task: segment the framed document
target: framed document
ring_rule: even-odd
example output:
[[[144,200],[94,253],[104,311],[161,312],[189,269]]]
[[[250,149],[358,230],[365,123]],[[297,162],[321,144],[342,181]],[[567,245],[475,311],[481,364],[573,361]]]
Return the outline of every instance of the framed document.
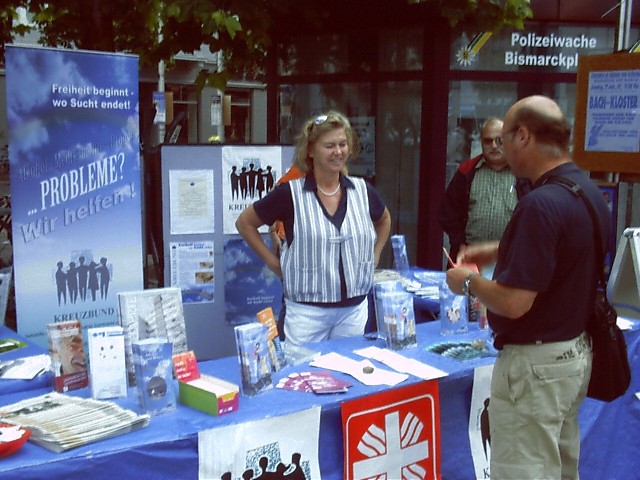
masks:
[[[573,136],[573,154],[575,162],[582,168],[592,171],[626,173],[640,173],[640,54],[616,53],[607,55],[582,56],[579,61],[575,120]]]

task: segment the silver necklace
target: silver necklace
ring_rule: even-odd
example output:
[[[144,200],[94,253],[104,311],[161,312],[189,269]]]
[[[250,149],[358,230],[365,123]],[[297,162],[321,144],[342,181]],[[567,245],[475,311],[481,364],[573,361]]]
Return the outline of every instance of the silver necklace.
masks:
[[[337,187],[333,192],[329,193],[325,191],[318,185],[317,184],[317,189],[323,194],[328,197],[331,197],[336,195],[340,189],[341,187],[341,186],[339,182]]]

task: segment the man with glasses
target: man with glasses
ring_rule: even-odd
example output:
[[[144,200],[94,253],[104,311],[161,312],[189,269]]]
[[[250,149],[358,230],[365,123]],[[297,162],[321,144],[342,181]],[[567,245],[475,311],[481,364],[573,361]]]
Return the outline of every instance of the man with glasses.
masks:
[[[599,254],[607,245],[610,229],[610,214],[597,185],[572,160],[569,150],[571,128],[557,103],[548,97],[532,95],[517,102],[506,112],[502,137],[505,154],[514,175],[531,180],[532,190],[519,201],[500,241],[470,246],[458,261],[480,265],[496,262],[492,281],[464,266],[448,269],[446,282],[455,293],[473,294],[487,307],[489,324],[495,336],[494,345],[500,352],[493,368],[489,409],[491,444],[491,479],[577,479],[580,448],[578,412],[587,392],[591,369],[592,354],[588,336],[585,332],[587,320],[591,313],[596,286]],[[594,243],[594,226],[588,210],[580,196],[556,181],[560,176],[580,186],[596,212],[602,245]]]
[[[503,121],[494,117],[485,121],[481,132],[482,154],[464,162],[459,166],[447,188],[440,209],[438,217],[440,224],[449,238],[451,258],[455,259],[459,253],[463,253],[467,246],[480,242],[500,239],[514,209],[518,199],[525,191],[513,176],[504,156],[501,134]]]

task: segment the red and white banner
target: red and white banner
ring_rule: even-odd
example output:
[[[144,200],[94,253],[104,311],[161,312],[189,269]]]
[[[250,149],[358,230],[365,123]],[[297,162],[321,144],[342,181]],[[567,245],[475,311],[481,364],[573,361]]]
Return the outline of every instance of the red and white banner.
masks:
[[[341,407],[343,428],[345,463],[344,478],[348,480],[381,479],[440,479],[440,434],[438,380],[431,380],[404,387],[393,389],[347,402],[343,402]]]

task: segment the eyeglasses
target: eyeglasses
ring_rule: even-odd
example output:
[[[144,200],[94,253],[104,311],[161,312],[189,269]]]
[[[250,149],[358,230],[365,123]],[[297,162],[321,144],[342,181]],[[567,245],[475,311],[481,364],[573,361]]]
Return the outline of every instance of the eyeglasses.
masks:
[[[484,146],[492,146],[495,141],[496,145],[501,146],[503,142],[501,136],[497,136],[495,137],[483,137],[481,141]]]

